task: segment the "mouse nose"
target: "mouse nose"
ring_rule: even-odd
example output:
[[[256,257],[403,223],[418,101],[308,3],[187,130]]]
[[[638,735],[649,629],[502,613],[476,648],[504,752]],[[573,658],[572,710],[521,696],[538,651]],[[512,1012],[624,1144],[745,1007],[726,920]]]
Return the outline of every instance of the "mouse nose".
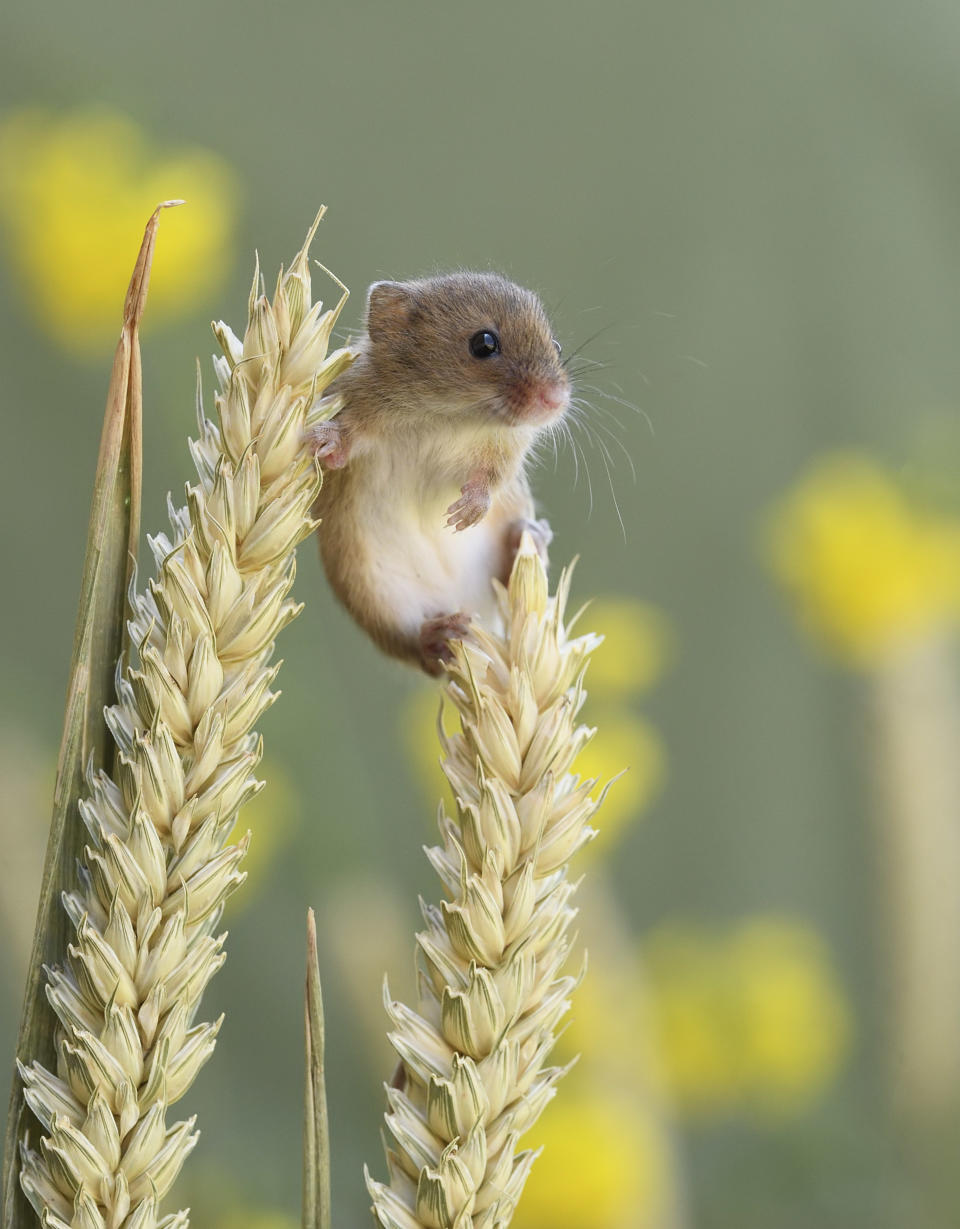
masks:
[[[536,399],[543,408],[555,413],[565,407],[568,399],[568,391],[566,383],[558,380],[548,380],[539,384],[536,390]]]

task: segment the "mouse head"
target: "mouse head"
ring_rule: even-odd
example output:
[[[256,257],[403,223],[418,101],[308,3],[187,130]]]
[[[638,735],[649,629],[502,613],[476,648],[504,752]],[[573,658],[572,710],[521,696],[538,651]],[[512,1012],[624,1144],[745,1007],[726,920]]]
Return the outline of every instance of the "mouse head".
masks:
[[[570,387],[559,349],[538,296],[495,274],[460,272],[412,282],[378,282],[371,287],[368,299],[367,322],[371,361],[400,404],[417,404],[436,413],[509,426],[543,427],[560,417],[568,406]]]

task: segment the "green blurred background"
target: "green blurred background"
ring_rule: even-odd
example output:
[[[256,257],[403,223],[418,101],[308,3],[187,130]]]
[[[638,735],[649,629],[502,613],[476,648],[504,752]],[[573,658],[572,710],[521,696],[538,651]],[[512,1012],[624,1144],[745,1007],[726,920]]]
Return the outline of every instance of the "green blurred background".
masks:
[[[496,268],[542,292],[564,346],[594,359],[582,459],[550,453],[534,479],[560,563],[579,553],[575,595],[599,597],[614,634],[590,717],[610,733],[603,764],[635,768],[615,825],[581,867],[596,886],[584,899],[583,933],[598,956],[573,1033],[587,1053],[569,1097],[582,1111],[542,1127],[557,1205],[542,1187],[517,1226],[935,1228],[960,1223],[954,982],[960,974],[960,937],[950,907],[960,876],[955,847],[956,594],[924,602],[928,529],[944,547],[939,581],[955,566],[960,383],[960,11],[955,4],[882,0],[596,3],[291,3],[265,7],[173,0],[162,6],[8,2],[0,19],[0,355],[4,472],[0,502],[0,800],[3,838],[0,1054],[12,1056],[62,709],[99,424],[124,283],[151,206],[165,195],[192,201],[163,219],[144,338],[146,467],[143,526],[151,532],[190,475],[185,439],[193,427],[194,355],[209,379],[210,316],[242,326],[255,248],[269,281],[296,250],[320,202],[330,207],[313,252],[354,290],[343,324],[357,325],[369,281],[459,267]],[[228,1013],[215,1057],[183,1104],[204,1132],[175,1192],[199,1224],[285,1225],[299,1207],[303,922],[308,903],[318,908],[327,1010],[336,1223],[367,1224],[362,1162],[382,1176],[382,1080],[390,1075],[379,982],[410,990],[417,895],[438,892],[422,853],[434,811],[429,685],[379,657],[332,601],[309,543],[296,585],[307,608],[281,641],[283,698],[264,720],[266,790],[252,806],[250,880],[228,910],[229,960],[207,995],[208,1013]],[[915,616],[863,654],[798,629],[802,583],[785,595],[768,566],[769,511],[837,449],[851,454],[876,482],[850,556],[830,554],[841,511],[820,520],[842,605],[876,583]],[[903,882],[904,852],[888,832],[920,832],[932,789],[934,880]],[[913,1043],[903,1007],[929,992],[947,1034]],[[900,790],[883,773],[907,745],[929,755]],[[602,1046],[629,1076],[590,1075],[590,1050]],[[854,575],[866,541],[877,549],[866,580]],[[561,1182],[598,1191],[582,1211]],[[882,504],[896,550],[869,519]],[[934,918],[916,942],[915,904]]]

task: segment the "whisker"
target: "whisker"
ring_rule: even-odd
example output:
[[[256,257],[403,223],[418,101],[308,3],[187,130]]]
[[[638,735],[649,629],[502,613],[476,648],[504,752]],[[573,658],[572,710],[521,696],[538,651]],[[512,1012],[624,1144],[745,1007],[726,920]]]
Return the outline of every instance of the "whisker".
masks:
[[[583,349],[615,326],[611,323],[602,327],[583,341],[579,346],[563,358],[563,365],[566,366],[570,360],[580,354]]]
[[[557,439],[557,432],[552,429],[542,433],[539,439],[535,440],[532,450],[537,461],[541,460],[538,454],[545,450],[549,447],[552,451],[553,457],[553,469],[556,474],[558,468],[559,458]]]
[[[581,384],[580,388],[593,393],[602,399],[610,401],[639,415],[643,418],[650,432],[651,436],[655,436],[655,431],[652,420],[647,412],[641,407],[623,397],[614,394],[594,385]],[[599,410],[600,407],[593,407]]]
[[[624,542],[627,543],[627,535],[625,525],[613,482],[612,471],[612,460],[603,441],[597,439],[595,442],[603,462],[614,506],[623,537]]]
[[[620,525],[624,543],[627,544],[627,534],[622,514],[613,483],[611,471],[605,459],[604,461],[612,498],[617,516]]]
[[[578,487],[580,479],[580,459],[569,426],[565,424],[565,440],[569,443],[574,464],[574,486]]]
[[[591,437],[588,432],[584,432],[588,442],[599,454],[604,466],[608,481],[614,506],[625,542],[627,538],[625,526],[613,482],[613,462],[605,442],[597,437]]]
[[[564,438],[569,445],[574,464],[574,487],[579,486],[580,478],[580,466],[581,456],[579,452],[569,424],[565,422],[563,423],[564,433]]]
[[[597,423],[593,426],[598,430],[602,430],[607,437],[621,450],[629,466],[633,482],[636,484],[637,479],[636,468],[632,457],[629,451],[623,442],[616,434],[603,424]],[[604,444],[604,447],[612,466],[613,464],[613,458]]]
[[[579,449],[584,466],[588,489],[588,520],[592,517],[594,506],[594,498],[592,480],[588,463],[581,447]],[[576,440],[571,437],[575,453],[578,449],[578,444]]]
[[[622,453],[628,464],[632,480],[636,485],[637,473],[633,457],[621,438],[609,423],[611,422],[622,431],[624,426],[608,407],[588,402],[575,396],[571,402],[567,416],[572,427],[582,434],[588,444],[599,453],[604,467],[621,530],[626,541],[626,532],[613,478],[616,461],[610,445],[614,446]],[[637,407],[626,401],[627,407],[644,413]],[[605,396],[604,390],[596,389],[601,398]],[[607,396],[606,400],[621,400]]]
[[[593,415],[597,415],[607,419],[612,422],[621,430],[625,430],[624,425],[609,408],[587,402],[577,408],[582,411],[587,410],[591,411]]]
[[[586,456],[571,428],[571,421],[562,420],[563,436],[565,440],[569,445],[574,465],[574,487],[579,486],[581,470],[581,463],[588,490],[588,520],[593,513],[594,502],[592,480]],[[574,416],[572,420],[574,425],[580,425]]]

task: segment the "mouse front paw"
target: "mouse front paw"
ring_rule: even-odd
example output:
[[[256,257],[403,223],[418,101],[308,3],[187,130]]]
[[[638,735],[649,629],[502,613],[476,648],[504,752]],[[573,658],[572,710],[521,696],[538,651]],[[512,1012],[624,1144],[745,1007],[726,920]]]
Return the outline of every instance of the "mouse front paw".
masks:
[[[306,435],[308,445],[313,453],[320,461],[323,469],[332,470],[344,468],[349,460],[349,440],[341,425],[333,420],[315,425],[307,430]]]
[[[456,533],[479,523],[489,510],[491,503],[490,491],[484,483],[467,483],[461,489],[461,498],[453,503],[447,510],[447,526],[453,528]]]
[[[451,641],[463,639],[468,633],[471,617],[468,613],[461,611],[452,614],[440,615],[423,621],[420,630],[420,652],[422,665],[426,672],[434,676],[441,674],[443,663],[452,659]]]

